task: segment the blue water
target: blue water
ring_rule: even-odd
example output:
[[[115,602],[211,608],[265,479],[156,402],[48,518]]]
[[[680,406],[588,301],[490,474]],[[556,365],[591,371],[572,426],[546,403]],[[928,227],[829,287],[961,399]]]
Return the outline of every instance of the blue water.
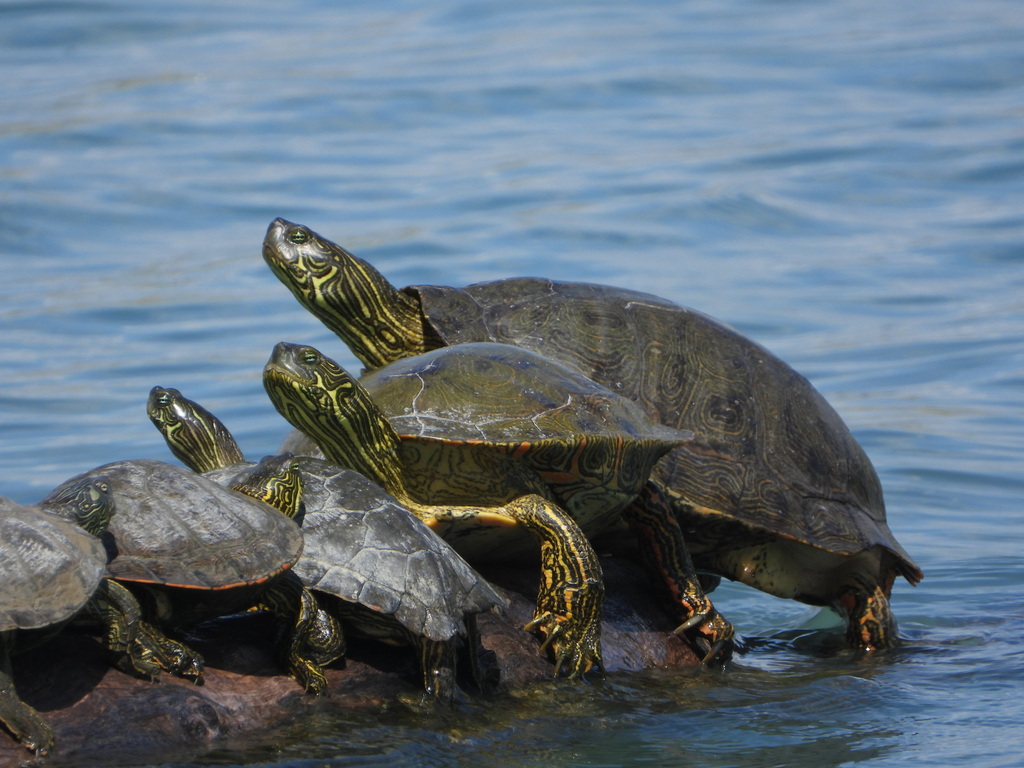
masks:
[[[716,603],[750,641],[751,650],[723,672],[659,672],[485,701],[459,723],[406,714],[320,718],[218,747],[197,764],[323,765],[628,766],[1018,765],[1024,740],[1024,514],[1024,6],[1015,0],[937,0],[927,3],[828,0],[591,3],[411,2],[37,2],[0,3],[0,493],[27,504],[69,476],[108,460],[169,455],[142,410],[151,385],[176,386],[220,414],[253,456],[274,450],[286,428],[261,391],[260,368],[278,339],[312,342],[354,365],[335,338],[296,304],[259,258],[263,231],[276,215],[307,224],[378,265],[395,283],[464,283],[525,274],[618,284],[656,293],[719,317],[773,350],[812,380],[842,414],[874,461],[884,484],[892,529],[927,574],[920,587],[896,584],[893,602],[907,646],[866,660],[832,649],[831,616],[729,584],[715,592]]]

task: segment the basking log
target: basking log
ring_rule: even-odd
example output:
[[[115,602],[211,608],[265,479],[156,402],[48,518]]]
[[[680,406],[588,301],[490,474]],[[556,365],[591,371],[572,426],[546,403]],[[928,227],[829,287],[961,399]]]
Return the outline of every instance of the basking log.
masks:
[[[272,635],[267,616],[252,615],[209,623],[187,640],[207,658],[206,683],[200,686],[166,676],[160,683],[147,683],[112,669],[105,652],[93,637],[68,630],[48,643],[14,657],[15,682],[23,699],[40,711],[54,729],[57,743],[54,755],[64,760],[96,761],[110,764],[121,761],[181,762],[216,745],[219,740],[291,721],[314,707],[318,710],[380,707],[399,698],[416,697],[422,683],[414,654],[408,649],[353,641],[345,664],[327,670],[331,694],[326,702],[307,695],[281,670],[270,643],[260,639]],[[605,558],[602,562],[608,584],[602,642],[606,672],[613,674],[657,667],[676,668],[694,666],[698,660],[683,641],[669,634],[673,626],[639,568],[615,558]],[[487,573],[509,604],[502,615],[485,614],[477,618],[483,647],[494,655],[503,689],[514,689],[551,676],[552,664],[539,653],[539,640],[521,628],[532,616],[534,597],[533,570],[502,569]],[[22,765],[30,754],[0,731],[0,767]]]

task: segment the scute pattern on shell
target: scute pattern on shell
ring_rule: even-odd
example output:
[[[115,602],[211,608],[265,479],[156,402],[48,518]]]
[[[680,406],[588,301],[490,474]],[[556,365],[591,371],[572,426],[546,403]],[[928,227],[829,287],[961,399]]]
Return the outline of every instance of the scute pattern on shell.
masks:
[[[592,439],[627,437],[676,444],[693,436],[655,423],[639,406],[556,361],[524,349],[493,343],[470,343],[441,349],[397,361],[362,376],[361,381],[401,435],[455,441],[483,441],[509,444],[577,440],[582,433]]]

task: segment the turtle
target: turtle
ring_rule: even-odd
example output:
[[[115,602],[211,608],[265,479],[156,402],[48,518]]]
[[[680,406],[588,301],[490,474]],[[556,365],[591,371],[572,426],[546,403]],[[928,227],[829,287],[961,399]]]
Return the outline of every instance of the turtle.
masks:
[[[263,500],[299,483],[295,469],[273,467],[240,490],[227,488],[182,467],[148,458],[112,462],[82,473],[53,491],[60,495],[65,485],[100,476],[106,477],[117,513],[109,525],[108,574],[119,584],[128,588],[141,604],[147,630],[141,640],[162,669],[201,683],[204,662],[201,655],[185,644],[165,635],[210,619],[246,611],[279,590],[290,596],[296,589],[286,576],[302,552],[302,534],[296,523]],[[300,632],[309,616],[279,617],[295,624],[289,638]]]
[[[62,498],[42,505],[23,506],[0,496],[0,613],[0,721],[18,741],[38,755],[45,755],[54,747],[53,731],[36,711],[19,698],[13,682],[10,655],[40,642],[56,632],[96,599],[106,576],[106,551],[98,536],[105,530],[110,518],[105,479],[97,478],[68,488]]]
[[[402,360],[358,380],[312,346],[280,342],[264,369],[264,385],[278,412],[317,443],[328,460],[359,472],[383,487],[472,562],[522,561],[540,546],[541,578],[535,613],[527,628],[539,631],[555,659],[555,672],[578,678],[601,664],[599,628],[605,590],[599,561],[588,537],[627,523],[640,533],[656,582],[664,586],[681,623],[676,633],[694,630],[692,639],[707,657],[716,656],[732,638],[732,626],[715,611],[696,578],[679,529],[665,501],[647,481],[653,462],[693,435],[654,424],[640,408],[560,364],[518,348],[499,344],[456,345]]]
[[[504,602],[492,587],[447,544],[392,497],[362,475],[315,457],[295,458],[303,483],[301,523],[305,544],[302,555],[292,570],[342,626],[361,634],[418,648],[424,688],[430,697],[449,704],[454,700],[456,647],[463,645],[472,679],[481,690],[487,687],[478,657],[476,614],[501,607]],[[147,404],[148,415],[165,439],[172,453],[190,468],[228,486],[244,478],[251,468],[230,431],[215,415],[176,389],[158,386],[151,390]]]
[[[371,265],[308,228],[279,218],[270,223],[263,245],[264,260],[301,303],[347,344],[356,357],[371,370],[434,348],[470,342],[492,341],[517,345],[560,361],[613,391],[642,405],[651,417],[668,426],[693,431],[697,438],[667,454],[654,469],[652,480],[670,499],[698,569],[743,583],[775,595],[837,610],[845,619],[847,644],[865,650],[890,648],[899,642],[896,622],[888,602],[897,575],[915,585],[924,575],[888,527],[882,487],[874,466],[837,412],[806,378],[762,346],[714,318],[648,293],[604,285],[526,277],[479,283],[462,288],[426,284],[397,289]]]

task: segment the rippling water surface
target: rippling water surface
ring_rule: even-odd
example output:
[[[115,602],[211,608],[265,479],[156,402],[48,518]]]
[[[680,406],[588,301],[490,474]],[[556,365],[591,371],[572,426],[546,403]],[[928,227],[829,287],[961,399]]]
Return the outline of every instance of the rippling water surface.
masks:
[[[299,307],[259,258],[263,231],[276,215],[305,223],[378,265],[394,282],[459,284],[524,274],[619,284],[659,294],[720,318],[769,347],[810,378],[847,420],[882,475],[892,529],[927,573],[920,587],[897,583],[893,601],[907,645],[866,660],[837,650],[830,616],[728,584],[715,599],[748,640],[751,650],[723,672],[657,673],[542,689],[479,705],[449,722],[412,714],[307,721],[199,756],[200,765],[702,765],[1018,765],[1024,724],[1022,522],[1024,418],[1024,11],[1015,0],[953,0],[900,4],[831,0],[599,3],[399,2],[110,2],[7,2],[0,8],[0,493],[27,504],[89,466],[127,457],[168,458],[142,407],[152,385],[178,386],[222,415],[251,455],[273,451],[285,429],[261,390],[260,371],[273,343],[284,338],[318,344],[354,365],[335,338]]]

